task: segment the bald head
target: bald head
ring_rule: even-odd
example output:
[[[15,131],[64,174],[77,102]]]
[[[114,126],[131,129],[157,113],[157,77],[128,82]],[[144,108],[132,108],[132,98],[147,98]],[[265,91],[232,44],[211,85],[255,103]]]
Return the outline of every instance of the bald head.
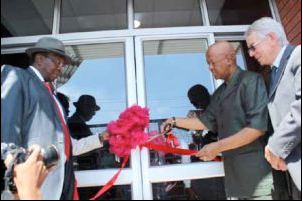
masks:
[[[235,71],[237,67],[236,60],[236,53],[235,49],[231,46],[231,44],[225,41],[221,41],[215,43],[208,48],[207,53],[207,59],[209,66],[209,68],[212,73],[216,79],[223,79],[228,82],[231,77],[231,76]]]
[[[208,48],[207,53],[214,53],[218,56],[231,55],[229,56],[235,57],[236,52],[235,51],[233,47],[232,48],[231,44],[226,41],[221,41],[217,42],[213,44]]]

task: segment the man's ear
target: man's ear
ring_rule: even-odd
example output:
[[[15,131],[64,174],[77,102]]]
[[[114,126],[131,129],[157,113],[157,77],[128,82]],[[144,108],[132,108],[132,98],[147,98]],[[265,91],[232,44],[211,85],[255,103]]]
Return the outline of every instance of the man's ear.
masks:
[[[278,35],[277,37],[276,33],[272,32],[269,32],[268,35],[271,40],[275,42],[278,41]]]
[[[227,56],[227,60],[229,64],[234,64],[235,60],[235,54],[228,54]]]
[[[35,55],[34,58],[33,64],[34,63],[38,64],[42,62],[43,58],[43,55],[42,55],[38,53],[38,54]]]

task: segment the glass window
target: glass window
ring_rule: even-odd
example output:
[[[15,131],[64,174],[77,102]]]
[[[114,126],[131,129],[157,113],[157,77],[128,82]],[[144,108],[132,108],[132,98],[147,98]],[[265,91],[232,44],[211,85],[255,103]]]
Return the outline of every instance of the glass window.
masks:
[[[246,70],[247,70],[247,66],[245,58],[245,52],[244,54],[242,43],[238,41],[229,41],[235,50],[236,52],[236,60],[237,64],[241,69]]]
[[[224,189],[224,177],[217,177],[219,178],[201,179],[192,180],[176,181],[169,181],[162,183],[152,183],[153,196],[153,200],[226,200],[226,197]]]
[[[95,200],[130,200],[132,199],[131,190],[131,186],[129,185],[120,185],[118,186],[114,186],[98,198]],[[87,187],[83,188],[78,188],[79,196],[80,200],[87,200],[93,197],[101,188],[102,187]]]
[[[74,66],[70,67],[64,71],[58,84],[65,83],[61,86],[57,90],[69,97],[68,119],[68,123],[71,135],[74,139],[79,139],[105,131],[108,122],[117,119],[120,113],[127,107],[126,87],[124,43],[110,43],[108,44],[74,45],[66,47],[68,53],[81,59],[82,61],[79,67]],[[109,152],[107,147],[75,157],[74,167],[78,170],[110,168],[119,168],[121,160]]]
[[[208,92],[212,93],[214,89],[213,79],[206,62],[206,58],[207,40],[202,38],[195,39],[163,40],[145,41],[143,45],[144,55],[145,80],[147,108],[148,106],[150,110],[150,131],[159,131],[159,126],[163,120],[172,116],[186,117],[189,111],[196,109],[191,103],[187,95],[188,91],[193,85],[200,84],[207,88]],[[191,162],[190,157],[184,157],[165,155],[164,154],[151,151],[150,162],[152,166],[175,163],[186,163]],[[175,129],[174,134],[178,137],[181,148],[187,149],[193,145],[192,132],[179,129]]]
[[[54,0],[43,0],[45,1],[37,0],[8,0],[6,1],[1,1],[1,38],[6,37],[23,36],[38,35],[47,34],[51,34],[52,30],[53,22],[54,4]]]
[[[200,8],[199,4],[199,0],[134,0],[134,10],[135,14],[134,25],[135,28],[145,28],[168,27],[191,26],[198,26],[202,25],[202,20]]]
[[[60,26],[60,33],[80,32],[93,31],[108,30],[112,30],[127,29],[127,17],[126,0],[86,0],[85,2],[82,0],[63,0],[62,3],[61,21]]]
[[[144,65],[145,71],[147,104],[150,109],[150,119],[162,119],[173,116],[186,116],[188,110],[193,108],[187,97],[187,91],[192,86],[199,83],[205,86],[210,93],[214,91],[213,80],[206,61],[207,39],[182,39],[178,40],[168,40],[146,41],[144,43]]]
[[[246,1],[240,0],[206,0],[210,23],[212,25],[237,25],[250,24],[256,20],[262,17],[266,16],[271,17],[271,13],[268,0],[244,0]]]

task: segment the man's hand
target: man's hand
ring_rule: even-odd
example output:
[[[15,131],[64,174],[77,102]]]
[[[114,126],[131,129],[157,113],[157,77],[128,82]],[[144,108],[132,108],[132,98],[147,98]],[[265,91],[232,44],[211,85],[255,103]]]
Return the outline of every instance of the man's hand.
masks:
[[[221,152],[220,147],[218,142],[213,142],[215,143],[211,143],[206,145],[196,154],[195,155],[195,156],[200,158],[202,160],[206,161],[210,161],[212,160]]]
[[[109,140],[110,134],[106,131],[105,131],[101,134],[102,140],[103,141]]]
[[[163,133],[164,132],[164,128],[167,124],[171,124],[172,126],[173,120],[172,118],[169,118],[161,124],[160,128],[160,132]]]
[[[273,169],[278,170],[285,171],[287,170],[287,166],[284,160],[281,158],[273,154],[270,150],[268,146],[268,144],[265,148],[265,157],[268,162],[269,162]]]
[[[14,167],[14,181],[16,185],[20,199],[41,199],[41,195],[40,190],[42,184],[46,177],[48,173],[49,172],[44,164],[43,159],[40,153],[41,149],[39,145],[34,145],[29,148],[29,150],[30,154],[27,160],[23,163],[19,164]],[[13,158],[10,154],[5,161],[5,164],[8,165],[11,161]]]

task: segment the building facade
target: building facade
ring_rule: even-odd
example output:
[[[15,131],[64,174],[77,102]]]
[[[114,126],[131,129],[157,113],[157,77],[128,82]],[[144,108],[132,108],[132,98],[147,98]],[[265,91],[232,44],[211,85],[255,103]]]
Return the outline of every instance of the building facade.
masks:
[[[277,0],[276,3],[279,13],[280,19],[287,35],[288,40],[293,44],[297,45],[301,44],[301,39],[302,37],[301,32],[301,28],[302,20],[301,22],[302,11],[301,13],[302,2],[298,0],[291,1],[283,0]]]
[[[63,41],[69,54],[74,58],[73,64],[67,68],[55,84],[58,91],[70,97],[70,116],[76,111],[72,103],[77,101],[82,94],[93,95],[101,109],[88,123],[93,133],[97,134],[105,129],[108,122],[115,120],[124,109],[134,104],[149,107],[151,121],[149,131],[159,131],[159,125],[163,120],[172,116],[185,116],[189,111],[194,109],[187,97],[187,89],[196,84],[203,84],[211,94],[221,83],[213,78],[208,68],[205,55],[208,46],[216,41],[229,40],[237,51],[237,62],[241,68],[262,73],[266,79],[268,72],[249,57],[244,39],[244,33],[250,24],[260,17],[267,16],[282,21],[289,40],[295,44],[301,44],[301,1],[270,0],[110,0],[42,0],[1,0],[1,64],[9,64],[25,68],[29,62],[24,52],[40,38],[44,36],[53,36]],[[144,147],[142,151],[138,148],[132,151],[130,163],[122,171],[113,189],[104,195],[101,199],[188,199],[188,195],[184,188],[196,185],[203,191],[202,184],[197,185],[197,181],[211,180],[224,177],[222,162],[206,162],[196,161],[192,158],[187,158],[150,151]],[[81,199],[88,199],[116,173],[122,160],[110,153],[105,148],[75,158],[76,173]],[[197,149],[200,145],[192,141],[192,134],[196,131],[175,130],[183,147]],[[220,199],[220,192],[205,192],[215,198]]]

